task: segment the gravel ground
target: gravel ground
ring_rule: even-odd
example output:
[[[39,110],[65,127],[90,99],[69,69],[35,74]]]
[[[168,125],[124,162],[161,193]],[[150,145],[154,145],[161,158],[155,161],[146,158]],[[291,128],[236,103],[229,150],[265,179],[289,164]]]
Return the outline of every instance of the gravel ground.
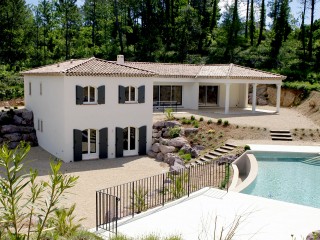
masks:
[[[81,224],[86,228],[90,228],[95,227],[95,191],[104,188],[120,184],[161,173],[168,170],[168,166],[163,163],[147,157],[128,157],[124,158],[103,160],[91,160],[73,163],[63,164],[61,170],[66,173],[75,175],[80,177],[77,184],[71,191],[71,195],[66,199],[61,203],[65,205],[77,204],[75,212],[76,216],[86,218]],[[225,115],[218,112],[219,110],[190,111],[190,113],[174,113],[175,116],[180,117],[194,115],[202,116],[206,119],[211,118],[216,119],[221,118],[228,121],[232,124],[265,127],[271,129],[281,129],[308,128],[312,129],[319,128],[316,124],[296,111],[291,109],[282,108],[280,114],[261,112],[254,114],[245,111],[239,112],[229,115]],[[33,147],[27,157],[29,161],[27,166],[38,169],[39,173],[40,179],[48,179],[50,155],[40,147]],[[306,142],[302,141],[294,142],[273,142],[269,140],[251,140],[256,144],[275,144],[312,145],[319,145],[319,142]],[[229,141],[240,145],[244,145],[251,142],[246,140],[234,140],[230,139]],[[154,114],[154,122],[165,118],[164,114]],[[264,107],[266,111],[275,108]]]

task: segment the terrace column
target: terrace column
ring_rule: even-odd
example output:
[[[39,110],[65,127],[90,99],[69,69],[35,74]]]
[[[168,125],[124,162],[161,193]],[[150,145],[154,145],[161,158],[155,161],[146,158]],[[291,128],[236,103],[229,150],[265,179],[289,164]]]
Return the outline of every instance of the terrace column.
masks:
[[[281,92],[281,84],[277,84],[277,91],[276,106],[276,113],[279,113],[280,109]]]
[[[256,110],[256,101],[257,87],[257,83],[254,83],[253,86],[252,102],[252,112],[255,112]]]
[[[230,83],[226,83],[225,85],[226,85],[225,102],[225,114],[228,114],[229,112],[230,96]]]

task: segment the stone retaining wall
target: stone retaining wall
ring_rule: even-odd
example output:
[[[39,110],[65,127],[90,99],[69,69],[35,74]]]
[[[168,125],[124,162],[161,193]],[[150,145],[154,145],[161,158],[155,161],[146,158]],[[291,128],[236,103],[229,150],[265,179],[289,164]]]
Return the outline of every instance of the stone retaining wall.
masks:
[[[4,143],[8,144],[9,148],[13,149],[22,141],[28,142],[32,146],[37,146],[38,144],[36,133],[33,122],[33,112],[25,109],[21,109],[15,110],[11,109],[9,110],[5,110],[0,113],[0,146]]]

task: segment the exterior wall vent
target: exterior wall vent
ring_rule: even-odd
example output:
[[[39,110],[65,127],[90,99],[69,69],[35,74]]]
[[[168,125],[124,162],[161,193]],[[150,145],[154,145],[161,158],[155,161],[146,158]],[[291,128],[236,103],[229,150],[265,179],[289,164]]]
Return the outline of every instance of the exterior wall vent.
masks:
[[[117,64],[119,64],[123,65],[124,63],[124,55],[117,55]]]

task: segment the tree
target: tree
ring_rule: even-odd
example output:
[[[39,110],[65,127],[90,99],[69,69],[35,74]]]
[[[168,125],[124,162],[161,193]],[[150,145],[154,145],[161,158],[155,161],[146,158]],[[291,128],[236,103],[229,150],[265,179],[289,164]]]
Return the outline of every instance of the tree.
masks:
[[[266,15],[265,4],[265,0],[262,0],[261,5],[260,16],[259,33],[258,42],[257,44],[258,46],[262,43],[261,42],[263,39],[264,38],[263,33],[265,26]]]
[[[253,45],[254,37],[255,29],[254,14],[254,2],[255,1],[251,0],[250,15],[249,27],[250,37],[250,43],[252,47]]]
[[[310,16],[311,14],[310,27],[309,40],[308,44],[309,60],[313,59],[312,58],[313,48],[313,32],[314,18],[315,2],[315,0],[311,0],[311,11]]]

